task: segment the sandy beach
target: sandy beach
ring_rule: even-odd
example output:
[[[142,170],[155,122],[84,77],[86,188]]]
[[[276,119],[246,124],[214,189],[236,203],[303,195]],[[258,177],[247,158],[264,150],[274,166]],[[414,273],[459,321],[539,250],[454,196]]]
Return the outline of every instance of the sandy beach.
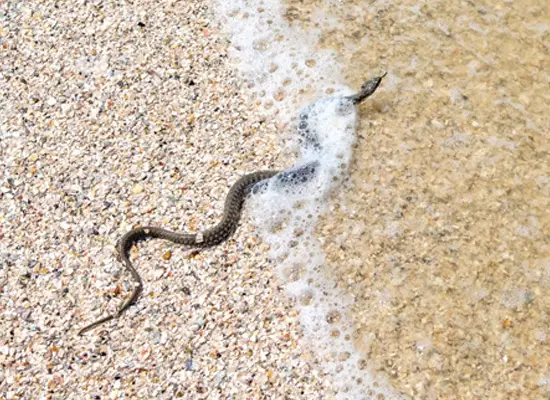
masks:
[[[397,399],[548,399],[550,395],[550,217],[550,121],[548,115],[550,3],[528,0],[487,2],[346,1],[254,2],[236,0],[219,9],[212,0],[111,2],[41,1],[0,2],[0,316],[0,400],[25,399]],[[388,72],[375,96],[360,106],[352,157],[339,187],[314,231],[316,240],[286,240],[275,262],[250,209],[233,238],[219,246],[198,252],[158,240],[139,243],[130,254],[146,285],[140,300],[119,318],[78,337],[78,329],[116,310],[131,292],[133,280],[117,258],[115,243],[127,231],[142,224],[195,233],[219,222],[228,188],[243,174],[262,169],[281,169],[290,166],[297,151],[287,144],[293,132],[287,124],[296,108],[318,97],[359,87],[368,77]],[[305,276],[309,267],[325,278],[325,299],[297,295],[298,302],[288,297],[290,283]],[[316,301],[322,306],[310,313],[330,328],[330,337],[314,342],[301,321]],[[293,264],[292,247],[318,252]],[[335,389],[355,383],[363,397]],[[351,375],[345,364],[368,376]],[[289,261],[283,277],[275,271]],[[351,299],[347,311],[337,302]],[[354,350],[333,348],[344,342]],[[269,34],[254,36],[269,25]]]
[[[243,83],[226,64],[228,43],[214,24],[208,1],[176,2],[139,1],[132,3],[51,1],[1,3],[0,35],[2,67],[0,78],[0,142],[2,178],[0,200],[0,332],[0,399],[176,399],[325,398],[331,393],[310,355],[304,352],[294,310],[277,282],[263,246],[246,220],[230,242],[197,254],[161,241],[148,242],[131,254],[146,284],[142,298],[122,317],[79,338],[76,331],[99,317],[115,311],[131,290],[131,277],[117,261],[114,246],[119,237],[136,224],[151,224],[178,230],[198,231],[218,221],[227,191],[240,175],[261,168],[279,167],[276,127],[257,116],[253,106],[243,98]]]

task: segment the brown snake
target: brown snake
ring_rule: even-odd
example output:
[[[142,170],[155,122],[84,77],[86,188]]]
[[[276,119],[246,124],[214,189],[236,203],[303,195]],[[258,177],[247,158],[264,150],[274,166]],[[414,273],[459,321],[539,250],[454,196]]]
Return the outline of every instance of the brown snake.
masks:
[[[128,253],[134,242],[147,238],[157,238],[169,240],[174,243],[199,248],[205,248],[219,244],[228,239],[235,231],[247,193],[254,184],[270,178],[278,173],[278,171],[257,171],[243,176],[232,186],[226,198],[222,220],[214,227],[197,234],[183,233],[178,233],[157,227],[139,227],[131,230],[124,235],[117,244],[117,248],[120,259],[131,274],[136,284],[130,296],[120,307],[116,314],[106,316],[81,329],[79,335],[103,323],[111,320],[121,315],[138,297],[143,287],[142,279],[129,260]]]
[[[197,248],[205,248],[220,244],[229,238],[235,231],[239,222],[242,209],[245,199],[254,186],[279,174],[278,180],[283,184],[300,175],[304,183],[315,171],[315,165],[307,164],[304,167],[281,172],[277,171],[259,171],[245,175],[238,180],[231,188],[224,203],[224,211],[221,221],[213,227],[197,234],[173,232],[159,227],[138,227],[127,232],[119,241],[116,246],[120,260],[131,274],[135,282],[135,285],[130,296],[120,307],[116,313],[104,317],[80,329],[77,335],[81,335],[99,325],[118,317],[136,301],[144,287],[141,277],[130,261],[128,253],[135,242],[148,238],[156,238],[168,240],[174,243]],[[358,93],[351,96],[343,97],[341,101],[356,105],[372,94],[376,90],[385,74],[365,82]],[[302,128],[301,136],[305,132],[306,140],[310,142],[316,140],[315,135],[307,129],[307,120]]]

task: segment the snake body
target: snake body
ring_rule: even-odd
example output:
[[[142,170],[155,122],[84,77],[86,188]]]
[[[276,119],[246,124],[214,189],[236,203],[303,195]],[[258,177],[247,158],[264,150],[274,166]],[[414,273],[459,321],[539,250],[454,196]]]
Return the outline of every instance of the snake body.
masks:
[[[148,226],[135,228],[126,233],[119,241],[116,246],[120,260],[131,274],[135,282],[131,295],[123,303],[115,314],[106,316],[80,329],[77,335],[81,335],[99,325],[118,317],[137,300],[143,288],[143,283],[141,277],[132,264],[129,258],[129,251],[136,242],[150,238],[164,239],[174,243],[196,248],[205,248],[217,245],[228,239],[235,231],[239,222],[244,202],[249,193],[261,190],[271,178],[275,179],[275,184],[282,186],[301,184],[308,182],[315,174],[319,165],[317,160],[298,167],[293,167],[281,172],[273,170],[255,172],[242,176],[231,188],[225,200],[222,219],[216,226],[199,233],[179,233],[157,227]],[[300,114],[297,129],[302,146],[320,150],[321,146],[316,133],[308,124],[308,107]],[[358,93],[341,99],[341,105],[343,109],[357,105],[376,90],[385,74],[368,81],[363,85]]]

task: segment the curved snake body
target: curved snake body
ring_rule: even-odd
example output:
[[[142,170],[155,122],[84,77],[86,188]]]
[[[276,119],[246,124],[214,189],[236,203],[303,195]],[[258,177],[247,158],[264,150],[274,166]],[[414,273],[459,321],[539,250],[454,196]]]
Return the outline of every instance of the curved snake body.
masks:
[[[286,186],[306,183],[315,175],[319,165],[319,161],[313,161],[297,167],[293,167],[281,172],[277,171],[259,171],[245,175],[238,180],[231,188],[225,200],[223,216],[220,222],[211,228],[199,233],[178,233],[161,228],[148,226],[135,228],[126,233],[116,245],[120,260],[131,274],[136,284],[129,298],[125,300],[116,313],[102,318],[82,328],[78,333],[80,335],[103,323],[118,317],[136,301],[142,291],[143,285],[142,279],[130,261],[129,252],[133,245],[138,241],[150,238],[156,238],[168,240],[174,243],[196,248],[206,248],[222,243],[234,233],[238,225],[244,201],[250,192],[256,192],[264,188],[268,179],[273,178],[278,186]],[[301,144],[305,148],[321,149],[321,145],[318,139],[317,132],[309,126],[309,107],[300,114],[297,129]],[[342,98],[341,106],[343,109],[357,105],[376,90],[385,74],[367,81],[362,87],[360,91],[356,94]]]

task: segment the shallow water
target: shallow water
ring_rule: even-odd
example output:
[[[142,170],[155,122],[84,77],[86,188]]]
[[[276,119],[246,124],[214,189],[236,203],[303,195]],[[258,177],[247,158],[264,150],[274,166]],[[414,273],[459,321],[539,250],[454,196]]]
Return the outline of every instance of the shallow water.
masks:
[[[320,95],[339,91],[343,83],[357,89],[364,80],[383,71],[389,72],[378,92],[360,107],[359,129],[347,180],[334,194],[329,211],[316,227],[316,238],[325,256],[310,262],[323,266],[324,276],[338,283],[332,293],[347,299],[336,307],[350,306],[354,354],[364,359],[354,364],[371,372],[381,382],[388,379],[396,392],[416,398],[547,398],[550,394],[550,244],[550,120],[547,107],[550,102],[550,3],[532,0],[487,2],[415,1],[292,1],[287,3],[242,1],[259,15],[273,13],[263,22],[274,29],[246,55],[246,41],[240,43],[240,59],[255,60],[254,68],[247,69],[257,105],[276,111],[283,122],[293,109]],[[332,370],[338,382],[349,371]],[[378,391],[369,384],[373,397]]]
[[[289,2],[291,21],[307,30],[312,25],[321,30],[320,48],[334,50],[348,82],[357,87],[371,71],[388,71],[388,77],[375,97],[361,108],[361,126],[349,180],[333,201],[334,209],[318,228],[327,258],[326,270],[345,292],[354,296],[355,344],[372,368],[385,374],[399,392],[418,398],[547,398],[550,394],[550,196],[550,88],[550,2],[524,0],[504,2],[397,1]],[[314,18],[321,12],[332,17],[326,22]]]

